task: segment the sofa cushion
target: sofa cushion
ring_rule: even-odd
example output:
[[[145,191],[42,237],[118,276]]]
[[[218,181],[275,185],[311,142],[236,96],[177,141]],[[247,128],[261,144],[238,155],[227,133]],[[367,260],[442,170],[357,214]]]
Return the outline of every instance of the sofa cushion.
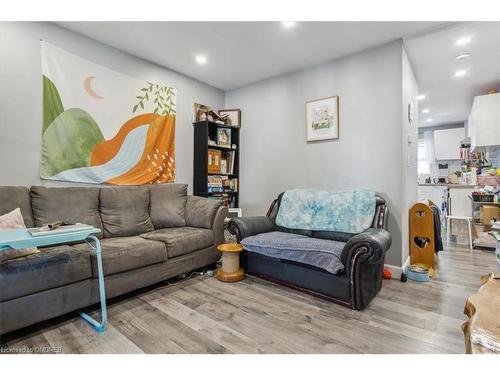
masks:
[[[0,216],[7,213],[19,207],[25,224],[28,228],[34,227],[34,222],[32,214],[30,192],[28,188],[20,186],[0,186]]]
[[[196,196],[188,196],[186,203],[186,225],[188,226],[200,228],[205,228],[209,229],[212,228],[215,216],[217,211],[221,205],[220,201]]]
[[[244,238],[241,243],[246,251],[257,253],[270,257],[294,261],[300,263],[306,264],[320,268],[334,274],[338,273],[344,270],[344,266],[341,260],[341,255],[346,243],[342,242],[313,238],[306,236],[278,231],[274,231],[259,234]]]
[[[102,224],[99,209],[99,196],[100,188],[94,187],[55,187],[33,186],[31,189],[31,194],[34,220],[37,227],[55,221],[60,220],[65,224],[74,224],[78,222],[91,225],[102,230]]]
[[[104,275],[110,275],[135,269],[167,261],[167,253],[164,243],[157,241],[147,240],[137,236],[128,237],[106,238],[100,241]],[[97,259],[94,250],[86,243],[73,245],[73,247],[90,255],[92,267],[92,277],[97,278],[98,276]]]
[[[154,230],[149,214],[149,202],[150,204],[149,192],[146,187],[134,186],[123,186],[117,187],[102,188],[100,198],[100,208],[104,231],[104,237],[116,237],[133,236]]]
[[[155,229],[175,227],[182,227],[186,225],[185,212],[187,193],[187,184],[159,184],[150,186],[150,215],[152,223]]]
[[[90,258],[88,254],[66,245],[59,246],[44,248],[35,254],[13,259],[0,263],[0,282],[1,288],[0,297],[0,301],[5,301],[80,281],[91,277],[91,269]]]
[[[141,235],[141,237],[151,240],[161,241],[166,245],[168,257],[172,258],[190,253],[214,245],[214,234],[212,230],[202,228],[184,227],[179,228],[167,228],[155,230]]]

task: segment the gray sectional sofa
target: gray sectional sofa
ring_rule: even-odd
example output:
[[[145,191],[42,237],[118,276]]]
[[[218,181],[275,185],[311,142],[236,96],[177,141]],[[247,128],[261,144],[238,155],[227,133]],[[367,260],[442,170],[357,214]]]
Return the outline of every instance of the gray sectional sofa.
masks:
[[[101,245],[107,298],[111,298],[217,262],[219,255],[215,247],[224,241],[223,224],[228,210],[215,200],[187,195],[187,186],[179,183],[149,186],[91,187],[52,187],[34,186],[29,189],[25,187],[0,187],[0,215],[19,207],[27,227],[38,226],[58,219],[68,224],[79,222],[89,224],[101,229]],[[80,243],[39,249],[40,253],[0,262],[0,335],[45,320],[95,304],[99,299],[96,260],[93,250],[85,243]]]

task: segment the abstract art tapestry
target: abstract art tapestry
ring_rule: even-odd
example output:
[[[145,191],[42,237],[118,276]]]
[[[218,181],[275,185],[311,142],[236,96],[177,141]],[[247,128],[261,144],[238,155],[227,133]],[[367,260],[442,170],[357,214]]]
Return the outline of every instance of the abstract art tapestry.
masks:
[[[142,81],[104,67],[72,54],[46,42],[42,42],[43,118],[42,153],[40,174],[43,179],[96,184],[134,185],[169,182],[175,181],[175,140],[176,88]]]

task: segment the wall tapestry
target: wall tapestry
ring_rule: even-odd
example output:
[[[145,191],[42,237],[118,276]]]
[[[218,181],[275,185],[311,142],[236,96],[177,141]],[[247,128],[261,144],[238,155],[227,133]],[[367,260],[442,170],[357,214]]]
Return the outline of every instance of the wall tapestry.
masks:
[[[170,182],[175,181],[175,140],[176,88],[143,81],[114,71],[79,57],[46,42],[42,42],[43,110],[43,137],[42,141],[41,178],[45,179],[85,183],[127,185]]]

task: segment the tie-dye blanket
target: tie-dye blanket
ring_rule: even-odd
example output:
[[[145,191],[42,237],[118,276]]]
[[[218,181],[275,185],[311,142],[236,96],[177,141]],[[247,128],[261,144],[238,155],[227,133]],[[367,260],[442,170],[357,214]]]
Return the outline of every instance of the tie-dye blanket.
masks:
[[[295,189],[286,191],[282,198],[278,214],[276,220],[276,224],[283,227],[291,229],[299,229],[319,231],[334,231],[348,233],[359,233],[367,229],[371,226],[375,212],[375,193],[371,191],[358,190],[344,191],[326,191],[310,189]]]

